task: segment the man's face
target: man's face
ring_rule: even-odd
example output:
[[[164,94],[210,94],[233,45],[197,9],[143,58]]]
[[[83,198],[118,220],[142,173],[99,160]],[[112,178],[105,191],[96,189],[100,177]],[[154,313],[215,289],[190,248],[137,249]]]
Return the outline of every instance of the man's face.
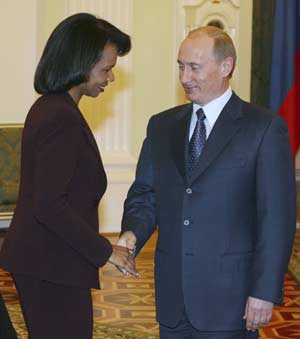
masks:
[[[229,83],[227,65],[225,64],[226,60],[220,62],[216,60],[213,52],[214,44],[213,39],[205,35],[200,35],[199,37],[191,38],[187,38],[183,41],[179,50],[178,58],[179,72],[179,77],[185,91],[187,99],[193,102],[201,105],[205,105],[219,96],[227,89]]]

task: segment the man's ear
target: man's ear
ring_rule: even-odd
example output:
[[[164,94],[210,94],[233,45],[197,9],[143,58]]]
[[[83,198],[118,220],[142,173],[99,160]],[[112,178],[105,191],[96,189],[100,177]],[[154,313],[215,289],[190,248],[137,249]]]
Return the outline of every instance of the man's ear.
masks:
[[[223,77],[228,77],[232,71],[233,67],[233,58],[231,57],[226,57],[221,63],[221,73]]]

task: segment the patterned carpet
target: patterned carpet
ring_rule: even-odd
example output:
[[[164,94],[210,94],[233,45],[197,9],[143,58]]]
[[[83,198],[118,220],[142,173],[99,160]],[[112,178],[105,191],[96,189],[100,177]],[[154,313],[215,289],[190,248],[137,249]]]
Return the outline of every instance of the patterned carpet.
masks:
[[[289,265],[289,272],[292,277],[299,283],[300,283],[300,228],[298,228],[296,232],[295,240],[291,258]],[[300,227],[300,224],[298,224],[299,225]]]
[[[138,279],[127,277],[123,277],[113,266],[108,264],[101,271],[102,291],[93,290],[94,312],[95,323],[94,330],[94,339],[158,339],[158,328],[155,318],[153,271],[153,251],[156,240],[154,236],[140,255],[137,262],[138,268],[142,275],[142,279]],[[300,339],[300,287],[288,273],[285,280],[285,297],[284,301],[285,307],[276,307],[272,320],[269,326],[260,331],[261,338],[266,339]],[[18,338],[24,339],[28,337],[20,310],[17,295],[12,281],[9,275],[5,271],[0,271],[0,289],[18,334]],[[296,246],[292,258],[296,258],[300,253],[298,245]],[[294,243],[299,244],[299,233]],[[116,239],[111,237],[112,241]]]
[[[102,290],[93,290],[92,292],[94,307],[94,339],[157,339],[158,326],[155,320],[154,292],[153,273],[153,251],[156,241],[155,236],[144,249],[137,261],[139,270],[143,277],[140,279],[132,278],[123,276],[113,265],[108,264],[100,271]],[[20,309],[18,298],[15,287],[9,274],[0,269],[0,290],[16,330],[20,339],[27,339],[28,335]],[[116,241],[116,237],[111,237],[112,242]]]

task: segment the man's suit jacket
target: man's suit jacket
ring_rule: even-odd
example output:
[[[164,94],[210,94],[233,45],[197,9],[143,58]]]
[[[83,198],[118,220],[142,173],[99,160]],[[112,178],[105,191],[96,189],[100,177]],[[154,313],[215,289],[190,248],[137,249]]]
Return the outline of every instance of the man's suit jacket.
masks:
[[[247,297],[251,296],[276,303],[281,303],[283,281],[291,251],[296,222],[295,179],[287,129],[283,121],[279,116],[245,102],[233,94],[218,118],[192,174],[188,177],[186,169],[189,125],[192,111],[192,104],[176,107],[154,116],[150,120],[137,168],[136,178],[127,196],[122,224],[122,231],[131,230],[137,235],[137,253],[158,225],[158,238],[155,256],[155,273],[157,318],[160,323],[172,327],[180,321],[184,309],[193,326],[201,331],[245,329],[243,318]]]
[[[1,266],[12,273],[28,275],[53,282],[69,286],[88,287],[99,287],[98,268],[106,263],[112,252],[112,248],[110,242],[98,233],[98,204],[105,191],[107,183],[103,166],[95,140],[84,118],[72,98],[67,93],[59,95],[50,95],[40,97],[31,108],[25,122],[22,139],[21,168],[21,176],[19,196],[17,206],[0,254],[0,260]]]

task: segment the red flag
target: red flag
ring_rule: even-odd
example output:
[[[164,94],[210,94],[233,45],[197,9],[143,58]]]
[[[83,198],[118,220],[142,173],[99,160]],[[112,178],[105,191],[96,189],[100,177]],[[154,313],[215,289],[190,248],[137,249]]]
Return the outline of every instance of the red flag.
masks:
[[[272,110],[276,111],[283,116],[288,126],[292,151],[295,158],[300,148],[300,1],[296,0],[277,0],[275,10],[272,57],[270,92],[270,106]]]

